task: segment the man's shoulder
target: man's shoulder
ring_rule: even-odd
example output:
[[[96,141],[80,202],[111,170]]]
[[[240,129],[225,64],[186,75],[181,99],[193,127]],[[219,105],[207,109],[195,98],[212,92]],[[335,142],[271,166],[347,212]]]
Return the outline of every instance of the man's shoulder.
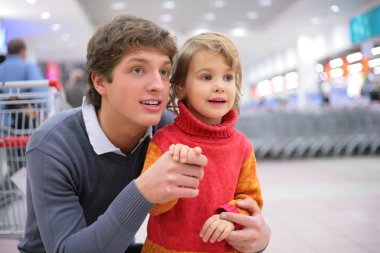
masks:
[[[79,106],[78,108],[74,108],[62,111],[55,114],[48,118],[41,126],[42,129],[45,125],[45,127],[48,127],[48,125],[59,125],[55,127],[63,126],[61,123],[65,121],[76,121],[81,115],[81,109]]]
[[[81,108],[73,108],[75,109],[70,109],[57,113],[49,118],[41,124],[39,128],[34,131],[31,137],[30,144],[32,146],[36,145],[40,146],[41,142],[47,144],[61,139],[63,142],[68,141],[69,136],[73,135],[74,133],[82,128],[81,118],[82,114],[81,112]]]

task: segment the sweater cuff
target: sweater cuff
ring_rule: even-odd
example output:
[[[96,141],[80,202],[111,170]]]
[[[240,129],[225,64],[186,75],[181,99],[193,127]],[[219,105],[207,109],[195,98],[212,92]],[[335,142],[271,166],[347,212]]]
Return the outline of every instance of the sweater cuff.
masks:
[[[128,226],[128,229],[133,230],[138,230],[147,215],[154,205],[147,200],[137,188],[134,180],[129,183],[115,199],[110,206],[113,211],[115,215],[123,225]]]
[[[217,208],[217,213],[219,214],[223,212],[226,212],[239,213],[239,211],[236,207],[236,206],[229,203],[227,203],[222,205]],[[244,227],[243,226],[237,223],[234,223],[235,229],[236,230],[240,230]]]
[[[222,205],[217,208],[217,213],[219,214],[223,212],[228,212],[239,213],[238,208],[237,210],[236,206],[229,204],[231,203],[227,203]]]

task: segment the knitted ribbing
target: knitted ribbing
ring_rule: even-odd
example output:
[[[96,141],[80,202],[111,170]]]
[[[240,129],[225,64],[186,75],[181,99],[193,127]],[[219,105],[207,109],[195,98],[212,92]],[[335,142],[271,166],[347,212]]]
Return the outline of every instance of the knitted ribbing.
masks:
[[[200,138],[223,138],[230,137],[234,131],[233,127],[237,120],[237,113],[235,110],[231,110],[224,116],[220,125],[209,125],[204,123],[195,117],[186,107],[182,102],[179,102],[179,108],[180,112],[178,117],[174,120],[174,124],[183,131],[195,138],[199,139]]]
[[[255,165],[250,158],[253,152],[252,147],[246,137],[241,133],[233,128],[237,120],[237,113],[233,109],[225,115],[220,125],[207,125],[198,120],[180,101],[179,105],[180,113],[173,123],[161,129],[154,136],[148,150],[146,162],[143,167],[148,169],[150,164],[158,159],[160,155],[167,151],[171,144],[180,143],[191,147],[200,146],[204,155],[208,158],[208,163],[204,170],[205,174],[199,185],[199,194],[196,198],[180,199],[176,202],[157,205],[158,215],[151,215],[148,226],[148,239],[142,252],[229,252],[234,250],[224,241],[216,243],[204,243],[199,236],[202,226],[207,219],[218,212],[218,208],[238,198],[243,194],[259,193],[259,185],[254,183],[257,181],[255,170]],[[240,178],[241,173],[249,175],[244,178]],[[249,188],[240,186],[249,185]]]

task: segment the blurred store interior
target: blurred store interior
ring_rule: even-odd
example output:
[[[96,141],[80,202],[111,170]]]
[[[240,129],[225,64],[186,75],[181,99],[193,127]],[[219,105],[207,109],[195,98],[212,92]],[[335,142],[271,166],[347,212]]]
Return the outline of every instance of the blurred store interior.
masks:
[[[76,82],[85,87],[84,71],[87,42],[97,26],[121,13],[135,14],[160,24],[175,34],[179,45],[191,35],[205,31],[216,31],[228,35],[239,47],[243,68],[243,81],[241,105],[242,116],[238,125],[252,140],[258,158],[303,157],[324,155],[379,154],[380,150],[378,109],[380,96],[380,0],[324,0],[320,1],[300,0],[229,0],[160,1],[154,0],[141,1],[135,0],[124,1],[108,0],[95,1],[85,0],[68,0],[64,2],[45,0],[0,0],[0,54],[6,54],[6,42],[16,37],[24,38],[28,45],[28,58],[41,66],[47,79],[57,80],[64,88]]]
[[[378,101],[380,64],[379,60],[380,42],[380,0],[324,0],[320,1],[300,0],[256,0],[252,1],[240,0],[231,1],[225,0],[165,1],[149,0],[145,1],[131,0],[127,1],[105,0],[96,1],[82,0],[53,1],[49,0],[0,0],[0,54],[6,54],[6,42],[13,38],[20,37],[27,41],[29,59],[39,63],[44,69],[47,77],[66,83],[71,69],[84,66],[87,42],[97,26],[121,13],[130,13],[152,20],[166,27],[176,35],[179,45],[191,35],[209,30],[226,34],[238,45],[243,63],[243,90],[242,107],[247,108],[269,108],[273,109],[286,108],[300,109],[327,105],[337,107],[353,106]]]
[[[237,128],[245,133],[253,144],[258,162],[258,168],[262,170],[264,196],[267,200],[266,214],[273,231],[273,242],[267,252],[335,252],[379,252],[380,222],[378,217],[380,193],[380,123],[380,0],[168,0],[64,0],[0,0],[0,55],[6,55],[6,43],[16,37],[25,39],[28,47],[28,59],[39,64],[47,79],[57,80],[65,88],[73,74],[85,68],[87,42],[97,26],[122,13],[134,14],[151,20],[167,28],[177,37],[178,45],[192,35],[206,31],[215,31],[228,35],[239,49],[243,67],[243,81],[240,117]],[[85,85],[85,78],[80,81]]]

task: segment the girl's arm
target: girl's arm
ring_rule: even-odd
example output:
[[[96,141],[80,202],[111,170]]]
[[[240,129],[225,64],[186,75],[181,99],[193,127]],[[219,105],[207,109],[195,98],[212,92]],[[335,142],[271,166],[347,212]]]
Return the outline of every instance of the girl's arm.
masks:
[[[263,205],[263,200],[261,191],[261,187],[257,176],[256,169],[256,159],[253,150],[252,150],[246,161],[244,163],[241,169],[235,193],[234,199],[223,205],[218,208],[219,213],[224,211],[231,212],[239,213],[249,215],[249,213],[244,209],[239,208],[236,204],[236,201],[245,199],[250,198],[254,200],[258,204],[261,209]]]

